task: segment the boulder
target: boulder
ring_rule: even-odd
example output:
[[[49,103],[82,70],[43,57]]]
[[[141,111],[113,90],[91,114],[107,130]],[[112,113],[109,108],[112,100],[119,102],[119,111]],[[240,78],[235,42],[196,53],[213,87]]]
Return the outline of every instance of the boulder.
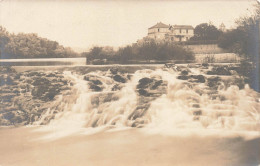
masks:
[[[99,86],[91,83],[90,85],[89,83],[89,88],[94,91],[99,92],[103,90],[104,89]]]
[[[205,83],[205,76],[201,75],[191,75],[192,81],[190,82],[204,83]]]
[[[103,84],[100,80],[96,79],[97,80],[90,80],[93,84],[98,85],[102,85]]]
[[[218,77],[211,77],[207,79],[207,85],[212,88],[217,88],[219,84],[220,80],[221,81],[220,77],[216,76]]]
[[[182,76],[185,76],[189,74],[189,71],[187,70],[182,70],[181,73]]]
[[[181,75],[176,78],[178,79],[183,80],[187,80],[191,77],[186,75],[185,75]]]
[[[90,75],[86,75],[85,77],[84,75],[84,80],[89,81],[93,84],[98,85],[102,85],[103,83],[99,80],[97,76]]]
[[[150,85],[149,84],[153,82],[153,79],[145,77],[145,78],[140,79],[138,84],[137,87],[138,89],[143,88],[141,89],[146,88]]]
[[[143,96],[148,97],[152,95],[151,93],[148,93],[148,91],[143,89],[139,89],[138,92],[140,96]]]
[[[118,82],[125,83],[126,81],[127,80],[123,77],[117,74],[118,75],[113,76],[113,79]]]

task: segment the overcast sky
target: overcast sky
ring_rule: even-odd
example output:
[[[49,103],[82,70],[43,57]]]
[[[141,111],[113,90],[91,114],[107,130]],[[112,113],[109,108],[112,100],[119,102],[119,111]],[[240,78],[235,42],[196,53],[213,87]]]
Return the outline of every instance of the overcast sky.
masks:
[[[101,1],[79,1],[75,2],[69,1],[23,1],[23,2],[7,0],[0,0],[0,25],[4,26],[9,32],[38,33],[39,36],[58,41],[65,46],[75,47],[88,48],[94,45],[103,45],[120,46],[132,43],[141,38],[147,35],[147,29],[160,21],[166,24],[185,24],[195,26],[201,23],[210,21],[218,27],[223,22],[229,28],[235,26],[235,19],[241,16],[250,14],[252,10],[252,5],[256,2],[252,0],[233,0],[229,1],[221,0],[216,1],[196,0],[186,0],[182,1],[178,0],[151,1],[145,0],[140,1],[136,0],[125,0],[121,1],[117,0]]]

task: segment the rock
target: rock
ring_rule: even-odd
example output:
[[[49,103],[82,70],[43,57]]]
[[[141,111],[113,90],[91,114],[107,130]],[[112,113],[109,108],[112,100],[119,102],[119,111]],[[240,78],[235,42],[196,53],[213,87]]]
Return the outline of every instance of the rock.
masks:
[[[43,86],[41,87],[36,87],[32,89],[31,94],[34,98],[39,98],[39,99],[43,97],[43,93],[44,94],[47,92],[48,88],[49,87]]]
[[[158,80],[160,81],[155,81],[151,88],[152,90],[153,88],[153,90],[158,88],[163,82],[162,80]]]
[[[146,88],[147,88],[152,81],[153,83],[153,79],[151,79],[146,77],[141,79],[140,79],[138,84],[137,87],[138,89],[143,88],[141,89]]]
[[[16,95],[12,93],[9,93],[5,94],[1,94],[1,98],[0,98],[2,101],[3,102],[11,102],[12,100]]]
[[[45,73],[41,72],[31,72],[31,71],[27,73],[26,76],[31,77],[35,76],[40,77],[45,76]]]
[[[181,75],[177,77],[177,79],[184,80],[188,80],[190,77],[191,76]]]
[[[140,79],[138,84],[136,88],[139,95],[143,97],[150,97],[154,98],[158,97],[164,93],[165,93],[166,89],[163,86],[167,84],[164,84],[163,80],[157,80],[162,78],[158,77],[159,78],[149,78],[145,77],[145,78]],[[151,99],[150,99],[148,100],[153,100]]]
[[[57,77],[57,74],[51,73],[50,73],[45,76],[47,77]]]
[[[3,114],[3,118],[9,120],[10,120],[14,117],[14,113],[10,112],[6,112],[8,113]]]
[[[202,63],[202,66],[205,67],[209,67],[209,64],[207,63]]]
[[[16,70],[14,68],[7,66],[5,67],[0,67],[0,72],[1,74],[5,74],[16,73]]]
[[[220,77],[216,76],[218,77],[211,77],[207,79],[207,85],[212,88],[217,88],[219,84],[220,80],[221,81]]]
[[[128,73],[127,77],[128,80],[132,80],[130,79],[134,76],[129,74]]]
[[[47,79],[43,77],[37,77],[33,80],[32,85],[36,86],[43,85],[48,85],[52,83]]]
[[[1,77],[0,75],[0,86],[7,85],[14,85],[17,83],[15,83],[13,78],[12,77],[8,75],[6,76],[2,75]]]
[[[187,70],[182,70],[181,73],[182,76],[185,76],[189,74],[189,71]]]
[[[117,91],[122,89],[122,86],[119,84],[117,84],[112,87],[112,91]]]
[[[201,118],[198,116],[194,116],[193,119],[195,121],[197,121]]]
[[[91,76],[89,75],[85,75],[84,78],[84,80],[89,81]]]
[[[238,78],[234,80],[233,84],[238,86],[240,88],[238,89],[243,89],[245,87],[245,83],[244,79],[240,78]]]
[[[59,92],[54,91],[50,91],[46,93],[44,97],[45,98],[49,100],[53,100],[54,98]]]
[[[102,91],[104,89],[102,88],[101,87],[94,84],[90,84],[89,87],[90,89],[95,91],[98,92]]]
[[[150,104],[144,104],[146,105],[137,106],[136,108],[128,117],[129,120],[136,120],[138,118],[142,117],[144,114],[145,116],[145,114],[150,106]]]
[[[135,123],[132,123],[131,127],[135,127],[140,128],[144,127],[144,125],[148,123],[148,121],[144,119],[140,118],[136,118],[134,122]]]
[[[32,83],[33,87],[32,91],[31,92],[32,96],[35,98],[45,101],[53,100],[57,94],[59,94],[62,89],[64,90],[69,88],[70,87],[64,85],[67,85],[67,80],[61,79],[61,78],[54,80],[51,81],[44,77],[34,77],[34,79]]]
[[[195,103],[191,105],[193,106],[191,107],[196,108],[200,108],[200,104],[196,103]]]
[[[108,93],[99,93],[91,97],[91,102],[92,106],[96,107],[102,104],[107,103],[109,102],[118,100],[119,98],[118,96],[114,95],[116,93],[112,92],[112,93],[110,92]],[[99,110],[100,114],[102,111],[103,110]]]
[[[92,83],[96,85],[102,85],[103,83],[99,80],[91,80]]]
[[[149,97],[147,96],[151,96],[151,93],[148,93],[147,90],[141,89],[138,90],[139,95]]]
[[[21,74],[17,74],[14,76],[14,80],[15,79],[19,80],[21,76]]]
[[[86,75],[85,77],[84,75],[84,80],[89,81],[94,84],[97,85],[102,85],[103,83],[99,80],[97,76],[90,75]]]
[[[192,78],[194,79],[190,82],[204,83],[205,81],[205,77],[202,75],[191,75],[191,79]]]
[[[216,67],[212,68],[212,70],[207,72],[208,75],[231,75],[231,72],[227,69],[229,68],[222,66],[218,66],[220,67]]]
[[[115,75],[114,77],[113,75],[113,79],[118,82],[125,83],[126,81],[127,80],[123,77],[119,75]]]
[[[110,70],[111,74],[116,75],[118,72],[118,68],[110,68],[112,69],[108,69]]]
[[[194,112],[193,110],[193,115],[198,115],[196,116],[202,115],[202,111],[200,110],[195,110]]]

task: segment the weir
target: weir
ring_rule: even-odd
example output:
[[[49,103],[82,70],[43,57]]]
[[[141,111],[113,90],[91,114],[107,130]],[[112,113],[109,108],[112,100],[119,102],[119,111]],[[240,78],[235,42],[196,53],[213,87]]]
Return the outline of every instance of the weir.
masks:
[[[162,132],[167,134],[176,132],[176,130],[191,131],[202,130],[211,132],[215,130],[221,131],[248,132],[258,133],[260,116],[259,105],[259,94],[251,89],[246,85],[242,88],[234,83],[240,79],[235,76],[220,76],[211,82],[213,76],[204,74],[207,70],[200,67],[190,69],[187,75],[182,73],[188,69],[184,66],[175,69],[167,68],[153,70],[149,69],[138,70],[133,73],[121,72],[120,68],[116,70],[99,71],[83,74],[79,72],[73,72],[67,71],[63,73],[64,78],[70,81],[72,85],[70,90],[64,92],[56,97],[52,103],[54,106],[49,107],[33,125],[44,125],[38,130],[47,131],[56,131],[46,137],[50,138],[66,136],[75,133],[93,133],[101,130],[135,128],[143,128],[144,130]],[[185,80],[181,76],[188,76]],[[196,76],[199,72],[202,76]]]
[[[46,137],[55,138],[61,137],[75,133],[91,133],[102,130],[134,128],[143,128],[144,130],[162,132],[167,134],[176,132],[176,130],[187,131],[194,130],[204,130],[206,133],[214,130],[225,131],[248,132],[259,133],[260,109],[260,94],[253,90],[245,83],[244,78],[237,73],[235,64],[202,66],[197,64],[190,64],[188,65],[173,65],[173,67],[159,67],[153,66],[147,69],[136,66],[102,66],[99,71],[97,66],[92,70],[85,67],[63,68],[60,67],[52,70],[33,70],[21,71],[8,68],[4,68],[1,75],[4,84],[1,88],[1,92],[3,93],[2,104],[6,112],[1,115],[0,122],[2,126],[20,125],[42,126],[37,130],[46,131],[52,131],[52,135]],[[8,74],[5,74],[5,69]]]

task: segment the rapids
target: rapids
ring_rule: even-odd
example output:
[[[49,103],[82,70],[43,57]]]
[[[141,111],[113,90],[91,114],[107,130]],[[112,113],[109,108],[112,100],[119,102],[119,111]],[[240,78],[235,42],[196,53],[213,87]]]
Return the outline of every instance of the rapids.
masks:
[[[50,134],[45,136],[44,138],[54,139],[76,133],[89,134],[102,130],[118,130],[136,127],[148,132],[165,134],[192,133],[204,134],[213,133],[250,133],[259,136],[260,122],[260,95],[247,85],[241,88],[242,85],[234,83],[241,78],[236,75],[215,77],[205,74],[206,70],[199,68],[190,68],[184,67],[180,69],[170,69],[166,68],[158,69],[147,69],[137,70],[133,73],[127,72],[121,72],[117,69],[94,71],[83,74],[79,72],[69,71],[63,71],[63,77],[71,81],[72,87],[70,91],[66,91],[55,97],[54,103],[55,107],[51,107],[36,121],[31,125],[36,125],[47,124],[36,130],[40,131],[54,131]],[[178,79],[181,73],[186,76],[184,70],[188,70],[189,79]],[[69,92],[69,96],[64,94]],[[49,122],[44,122],[47,118]],[[195,74],[203,74],[199,76]]]

